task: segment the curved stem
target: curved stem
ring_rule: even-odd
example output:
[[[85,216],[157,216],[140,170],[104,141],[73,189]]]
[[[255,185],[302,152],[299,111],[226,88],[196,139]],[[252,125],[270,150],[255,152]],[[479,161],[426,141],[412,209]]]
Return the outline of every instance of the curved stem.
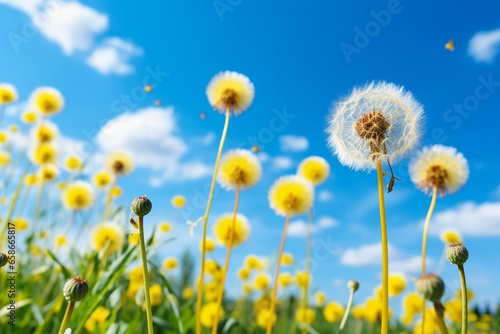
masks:
[[[238,187],[236,190],[236,195],[233,213],[232,222],[231,232],[229,242],[227,246],[227,250],[225,262],[221,278],[219,293],[218,294],[216,311],[214,316],[214,320],[212,330],[212,334],[217,334],[217,330],[219,321],[220,314],[219,310],[221,310],[224,291],[225,282],[231,255],[231,252],[234,240],[235,228],[236,219],[238,210],[240,195],[240,190]]]
[[[354,294],[354,290],[351,290],[350,293],[349,299],[347,304],[345,312],[342,320],[338,331],[337,333],[340,334],[343,329],[345,325],[352,306]]]
[[[437,321],[441,334],[448,334],[448,332],[445,321],[444,320],[444,307],[440,301],[434,301],[433,303],[434,305],[436,316]]]
[[[381,229],[382,255],[382,306],[381,329],[381,334],[388,334],[388,319],[389,315],[388,310],[388,244],[387,227],[385,210],[383,177],[382,162],[379,160],[377,164],[378,196],[379,200],[380,219]]]
[[[147,320],[148,334],[152,334],[153,332],[152,312],[151,308],[150,295],[149,276],[148,272],[146,250],[145,245],[144,232],[143,221],[143,217],[138,217],[139,235],[140,245],[142,264],[144,285],[144,289],[146,306]]]
[[[105,201],[105,205],[102,218],[100,223],[102,223],[107,219],[112,202],[112,198],[111,193],[112,189],[116,186],[117,180],[117,175],[115,174],[114,173],[112,182],[110,186],[106,192]]]
[[[64,317],[59,330],[58,333],[59,334],[64,334],[65,331],[68,326],[69,321],[71,317],[72,313],[74,309],[75,303],[74,301],[69,301]]]
[[[215,163],[213,175],[205,213],[203,217],[203,226],[202,249],[201,270],[199,279],[198,284],[197,299],[196,308],[196,325],[195,330],[196,334],[201,334],[201,320],[200,316],[203,298],[204,280],[205,268],[206,246],[207,224],[214,192],[219,165],[220,159],[224,145],[226,137],[229,124],[230,115],[230,111],[231,110],[227,109],[225,115],[225,122],[219,145],[218,151]]]
[[[462,329],[461,333],[463,334],[467,334],[468,320],[468,300],[466,282],[465,273],[463,265],[457,265],[459,272],[461,284],[462,302]]]
[[[426,272],[426,253],[427,245],[428,231],[430,223],[431,218],[434,210],[437,198],[437,191],[438,193],[437,187],[433,187],[432,197],[431,201],[430,206],[427,213],[424,225],[423,237],[422,246],[422,267],[421,276],[424,276]],[[425,317],[426,301],[424,298],[423,302],[422,315],[422,334],[425,327]]]
[[[283,231],[280,247],[278,255],[275,274],[272,292],[271,297],[269,315],[269,317],[271,320],[275,311],[275,307],[277,291],[279,274],[280,272],[281,260],[283,252],[287,234],[288,227],[290,219],[290,215],[286,215],[285,225]],[[267,322],[266,334],[271,334],[273,325],[272,320]]]

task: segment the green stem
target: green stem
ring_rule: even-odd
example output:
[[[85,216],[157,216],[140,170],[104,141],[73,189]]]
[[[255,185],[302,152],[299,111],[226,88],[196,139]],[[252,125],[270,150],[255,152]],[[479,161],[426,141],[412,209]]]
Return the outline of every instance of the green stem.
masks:
[[[354,290],[351,290],[350,293],[349,299],[347,304],[345,312],[342,320],[338,331],[337,333],[340,334],[342,330],[343,330],[346,323],[352,306],[354,295]]]
[[[72,313],[74,309],[75,303],[74,301],[69,301],[64,317],[59,330],[58,334],[64,334],[65,331],[68,326],[69,321],[71,317]]]
[[[310,269],[312,242],[313,220],[313,209],[312,206],[308,213],[308,226],[307,233],[306,256],[306,272],[309,277],[310,277]],[[308,284],[304,287],[303,292],[303,308],[307,308],[308,304],[309,288],[309,284]],[[303,327],[305,328],[302,328],[302,334],[306,334],[307,332],[307,328]]]
[[[435,310],[437,322],[441,332],[441,334],[448,334],[448,332],[445,321],[444,320],[444,308],[441,302],[439,301],[438,301],[433,302]]]
[[[148,334],[152,334],[153,332],[152,312],[151,307],[150,295],[149,276],[147,264],[147,260],[145,242],[144,236],[143,217],[138,217],[139,234],[141,255],[143,274],[144,284],[144,288],[146,307],[147,320]]]
[[[378,196],[379,200],[380,219],[381,227],[382,256],[382,306],[381,329],[381,334],[388,334],[388,320],[389,316],[388,307],[388,243],[387,228],[385,208],[384,193],[382,162],[379,160],[377,163]]]
[[[462,334],[467,334],[468,320],[468,300],[466,282],[465,273],[463,265],[457,265],[459,272],[461,284],[462,300]]]
[[[203,226],[202,249],[201,270],[198,285],[196,309],[196,326],[195,328],[196,334],[201,334],[201,311],[203,298],[204,280],[205,269],[206,247],[206,237],[207,233],[208,217],[210,212],[219,166],[220,159],[224,145],[227,133],[229,123],[230,115],[230,110],[228,109],[225,114],[225,122],[219,145],[218,151],[215,163],[213,175],[205,213],[203,217]]]

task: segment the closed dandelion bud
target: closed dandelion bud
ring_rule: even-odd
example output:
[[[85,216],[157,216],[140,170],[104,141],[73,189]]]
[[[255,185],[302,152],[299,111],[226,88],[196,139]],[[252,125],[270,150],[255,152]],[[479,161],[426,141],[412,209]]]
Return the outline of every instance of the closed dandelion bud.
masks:
[[[146,215],[151,211],[152,207],[152,202],[145,196],[140,196],[136,198],[135,198],[132,203],[131,205],[131,209],[138,217],[142,217]]]
[[[86,295],[88,291],[88,282],[80,277],[75,277],[68,280],[65,285],[63,289],[63,294],[66,300],[74,302],[82,300]]]
[[[355,280],[349,280],[347,284],[348,287],[350,291],[356,292],[359,288],[359,282],[358,282]]]
[[[434,274],[428,274],[421,277],[415,281],[415,284],[417,292],[426,299],[432,301],[439,301],[443,295],[445,291],[445,285],[443,280],[438,276]]]
[[[469,255],[468,251],[464,245],[460,243],[458,244],[454,244],[449,246],[446,250],[446,256],[449,262],[456,265],[463,265],[467,260],[469,256]]]
[[[0,267],[1,267],[5,266],[8,262],[8,258],[6,254],[2,253],[0,253]]]

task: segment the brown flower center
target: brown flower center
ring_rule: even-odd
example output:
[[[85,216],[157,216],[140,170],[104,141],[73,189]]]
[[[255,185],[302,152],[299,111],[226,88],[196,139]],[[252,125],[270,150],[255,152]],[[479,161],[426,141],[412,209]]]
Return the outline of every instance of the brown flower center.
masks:
[[[355,124],[355,129],[360,138],[367,140],[369,142],[371,153],[386,153],[384,148],[382,147],[382,143],[385,138],[385,134],[390,127],[390,125],[386,118],[380,110],[374,110],[363,115],[359,118]]]
[[[446,169],[444,169],[439,165],[433,165],[428,168],[426,175],[426,181],[427,185],[434,187],[436,187],[443,195],[446,191],[446,182],[448,178],[448,173]]]
[[[227,108],[233,109],[232,108],[237,105],[238,101],[238,96],[234,90],[230,89],[226,89],[221,95],[220,102],[221,103]]]
[[[124,172],[125,167],[123,163],[124,162],[118,161],[114,161],[112,165],[112,171],[116,174],[123,174]]]

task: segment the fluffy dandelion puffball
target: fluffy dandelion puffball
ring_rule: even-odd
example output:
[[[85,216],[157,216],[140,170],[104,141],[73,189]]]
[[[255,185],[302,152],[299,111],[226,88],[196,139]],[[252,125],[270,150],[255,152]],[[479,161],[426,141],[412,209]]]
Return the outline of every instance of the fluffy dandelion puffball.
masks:
[[[203,306],[201,310],[200,316],[200,320],[202,325],[207,328],[211,328],[215,320],[216,315],[218,315],[218,318],[223,318],[225,313],[223,309],[218,307],[218,305],[216,302],[212,302]]]
[[[134,168],[134,163],[132,155],[128,152],[124,151],[118,151],[109,154],[106,158],[105,164],[108,169],[109,170],[116,175],[124,175],[128,174],[132,172]]]
[[[37,179],[42,182],[49,182],[57,178],[59,174],[59,170],[57,166],[54,164],[46,164],[41,166],[40,166],[37,172]]]
[[[36,112],[32,111],[26,111],[21,114],[21,121],[26,124],[32,124],[36,122],[38,118],[38,116]]]
[[[327,322],[332,323],[333,323],[341,319],[344,313],[344,309],[342,305],[340,303],[336,302],[330,302],[324,307],[323,312],[324,317]]]
[[[206,92],[210,104],[217,110],[222,113],[230,110],[236,115],[238,115],[245,111],[252,103],[254,96],[254,87],[249,78],[242,74],[230,71],[226,71],[219,73],[213,77],[207,87]]]
[[[451,229],[447,229],[442,231],[440,235],[440,239],[445,243],[449,245],[462,243],[462,238],[459,232],[455,230]]]
[[[281,265],[286,266],[290,266],[294,264],[294,258],[292,254],[288,253],[284,253],[282,256],[281,261]]]
[[[172,206],[177,209],[179,209],[183,208],[186,204],[186,199],[184,196],[180,195],[176,195],[172,198],[171,202]]]
[[[167,270],[172,270],[178,267],[178,262],[177,258],[173,257],[168,257],[170,258],[165,259],[163,265],[163,267]]]
[[[81,210],[89,208],[93,204],[94,200],[94,192],[92,186],[88,183],[84,181],[75,181],[64,188],[62,195],[62,201],[64,205],[67,209],[74,210]]]
[[[271,279],[269,275],[261,272],[257,274],[254,279],[254,287],[258,290],[264,290],[268,288],[271,282]]]
[[[94,229],[92,236],[92,242],[94,249],[99,252],[104,250],[105,254],[111,254],[116,252],[123,246],[125,238],[124,231],[118,224],[106,222],[99,225]]]
[[[50,87],[40,87],[33,92],[31,96],[31,102],[38,112],[44,116],[49,117],[60,112],[64,106],[64,99],[61,93],[57,89]]]
[[[98,171],[93,175],[92,180],[94,185],[98,188],[103,188],[109,185],[112,179],[112,175],[107,171]]]
[[[350,96],[336,103],[332,110],[327,131],[329,136],[328,144],[341,163],[356,170],[367,170],[374,169],[379,161],[385,158],[391,163],[395,163],[402,158],[408,155],[417,145],[421,136],[421,124],[423,108],[414,98],[410,92],[404,90],[403,86],[397,86],[391,83],[381,82],[377,83],[373,82],[363,87],[354,89]]]
[[[235,247],[240,245],[246,241],[249,237],[250,231],[250,226],[246,217],[241,214],[237,214],[234,223],[234,230],[233,227],[233,213],[228,213],[221,216],[216,222],[213,229],[213,233],[216,238],[218,243],[222,245],[227,246],[232,238],[232,246]]]
[[[55,163],[58,155],[58,151],[55,145],[51,143],[42,143],[35,146],[31,151],[29,155],[30,159],[34,164],[39,165],[51,163]]]
[[[322,307],[324,304],[326,300],[326,296],[324,292],[323,291],[319,291],[315,293],[314,297],[316,304],[317,307]]]
[[[456,148],[444,146],[438,144],[429,147],[425,147],[417,153],[410,163],[409,170],[412,181],[417,187],[427,194],[431,194],[434,187],[438,189],[441,195],[452,194],[465,184],[469,176],[469,167],[467,161],[461,153],[457,152]]]
[[[286,272],[285,273],[281,273],[278,278],[278,283],[280,287],[285,288],[289,286],[293,283],[293,277],[290,273]]]
[[[242,189],[246,189],[255,185],[260,179],[262,172],[262,168],[259,160],[256,155],[248,150],[240,149],[236,149],[227,152],[221,159],[220,168],[218,175],[218,181],[222,187],[229,190]]]
[[[274,325],[277,319],[277,315],[275,313],[271,313],[270,309],[265,308],[260,310],[259,310],[257,315],[256,320],[258,326],[265,329],[269,324]]]
[[[302,214],[309,210],[312,205],[314,197],[314,190],[312,184],[301,176],[295,175],[287,175],[289,176],[284,176],[275,181],[269,192],[268,199],[271,207],[278,215],[287,216],[294,216]]]
[[[216,246],[216,242],[213,238],[209,237],[208,236],[205,240],[205,250],[208,254],[209,253],[215,250]],[[200,242],[199,247],[200,250],[203,250],[203,242]]]
[[[295,317],[297,322],[301,324],[306,324],[308,325],[312,323],[315,319],[316,314],[314,310],[310,308],[303,307],[299,307],[296,312]]]
[[[49,121],[43,121],[45,122],[41,123],[31,129],[31,136],[32,138],[35,142],[44,143],[50,142],[54,140],[57,136],[59,131],[57,125]]]
[[[330,173],[330,166],[327,161],[323,158],[318,156],[310,156],[302,161],[298,168],[298,174],[316,186],[322,184],[328,177]]]
[[[0,105],[6,105],[12,103],[16,101],[18,96],[16,88],[12,85],[7,83],[0,83]]]
[[[302,288],[304,288],[310,285],[311,281],[311,276],[308,272],[304,271],[300,271],[296,273],[295,278],[296,285]]]
[[[250,254],[245,257],[244,262],[245,267],[251,270],[259,270],[263,269],[263,265],[262,260],[257,257],[256,255]]]
[[[83,163],[81,159],[77,156],[73,155],[70,155],[66,157],[65,162],[65,166],[67,170],[71,172],[75,172],[80,171],[83,167]]]
[[[8,141],[9,137],[6,131],[0,130],[0,145],[3,145]]]
[[[389,296],[394,297],[398,296],[399,295],[405,290],[407,286],[407,282],[406,277],[405,275],[401,273],[395,272],[396,273],[391,273],[388,277],[388,289]]]
[[[11,157],[10,153],[7,151],[0,151],[0,168],[4,167],[10,163]]]

